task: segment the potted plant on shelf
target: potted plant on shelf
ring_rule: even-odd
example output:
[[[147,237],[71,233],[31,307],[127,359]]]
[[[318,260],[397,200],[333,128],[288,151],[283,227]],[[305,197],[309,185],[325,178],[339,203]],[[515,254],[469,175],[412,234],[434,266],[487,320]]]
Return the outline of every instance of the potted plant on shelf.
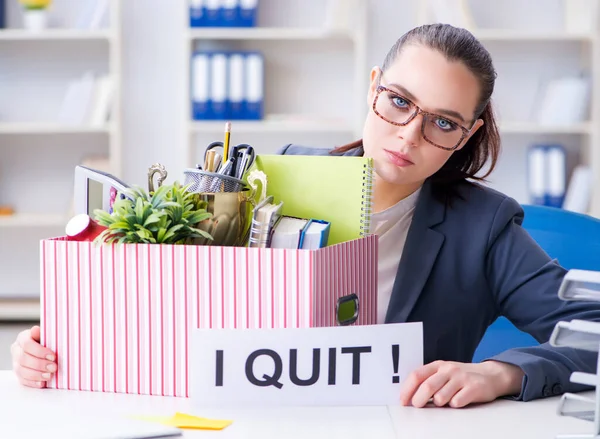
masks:
[[[48,25],[47,12],[52,0],[18,0],[23,7],[23,22],[24,28],[33,31],[39,31],[47,28]]]

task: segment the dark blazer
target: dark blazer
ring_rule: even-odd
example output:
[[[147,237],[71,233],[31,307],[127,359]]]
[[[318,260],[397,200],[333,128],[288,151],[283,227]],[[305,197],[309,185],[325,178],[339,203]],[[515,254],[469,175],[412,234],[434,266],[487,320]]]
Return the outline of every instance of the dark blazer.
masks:
[[[566,302],[559,299],[557,293],[566,270],[544,252],[522,226],[524,212],[517,202],[503,194],[477,184],[465,182],[458,187],[459,196],[450,207],[433,198],[431,184],[427,181],[421,190],[400,262],[386,318],[386,323],[423,322],[425,363],[439,360],[471,362],[475,351],[487,328],[498,316],[505,316],[518,328],[530,334],[540,342],[540,346],[511,349],[490,359],[520,366],[525,374],[521,392],[516,399],[527,400],[590,388],[569,382],[570,374],[575,371],[595,373],[597,356],[593,353],[567,348],[554,348],[547,343],[556,323],[576,319],[600,321],[600,304],[593,302]],[[301,155],[326,155],[330,150],[287,145],[278,153]],[[344,155],[361,155],[363,149],[355,149]]]

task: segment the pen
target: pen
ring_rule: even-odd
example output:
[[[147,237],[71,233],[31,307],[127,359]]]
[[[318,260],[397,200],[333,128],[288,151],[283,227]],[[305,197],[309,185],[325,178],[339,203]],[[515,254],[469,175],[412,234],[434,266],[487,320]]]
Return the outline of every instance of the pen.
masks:
[[[213,163],[213,168],[208,172],[218,172],[216,171],[220,168],[222,159],[221,155],[217,152],[216,151],[215,156]]]
[[[248,154],[247,149],[245,149],[241,152],[241,156],[239,159],[239,166],[237,170],[236,171],[236,178],[241,179],[243,177],[247,163],[248,159]]]
[[[222,175],[228,175],[228,173],[229,173],[234,161],[233,157],[230,158],[230,159],[225,162],[221,168],[218,173]]]
[[[225,127],[225,137],[223,147],[223,159],[226,160],[229,158],[229,147],[230,143],[231,127],[231,122],[226,122]]]

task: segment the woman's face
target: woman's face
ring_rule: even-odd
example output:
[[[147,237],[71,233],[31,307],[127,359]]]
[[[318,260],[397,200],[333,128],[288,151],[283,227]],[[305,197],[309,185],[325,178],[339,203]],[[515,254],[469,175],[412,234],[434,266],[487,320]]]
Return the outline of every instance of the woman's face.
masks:
[[[453,153],[433,145],[427,140],[434,141],[439,145],[451,148],[458,144],[457,150],[461,149],[472,134],[484,123],[480,120],[474,121],[474,112],[479,101],[480,87],[476,78],[462,62],[449,61],[440,53],[425,46],[409,44],[403,48],[393,65],[383,74],[379,68],[372,69],[370,87],[368,95],[369,112],[364,126],[363,141],[365,156],[373,158],[377,176],[390,184],[416,184],[421,183],[440,169]],[[403,123],[413,115],[418,106],[422,111],[435,114],[426,116],[418,114],[404,126],[397,126],[383,119],[372,108],[379,85],[392,91],[382,91],[377,98],[376,111],[388,120]],[[421,130],[425,117],[425,137]],[[464,131],[460,127],[469,130],[461,142]]]

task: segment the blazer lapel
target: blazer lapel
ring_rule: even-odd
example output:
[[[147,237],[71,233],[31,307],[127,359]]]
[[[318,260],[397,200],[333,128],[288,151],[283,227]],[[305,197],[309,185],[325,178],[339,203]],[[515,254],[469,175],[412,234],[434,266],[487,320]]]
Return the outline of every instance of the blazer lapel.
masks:
[[[406,322],[422,291],[444,240],[444,234],[431,228],[444,220],[445,212],[445,205],[433,198],[430,182],[426,181],[421,190],[409,230],[394,284],[385,322]]]

